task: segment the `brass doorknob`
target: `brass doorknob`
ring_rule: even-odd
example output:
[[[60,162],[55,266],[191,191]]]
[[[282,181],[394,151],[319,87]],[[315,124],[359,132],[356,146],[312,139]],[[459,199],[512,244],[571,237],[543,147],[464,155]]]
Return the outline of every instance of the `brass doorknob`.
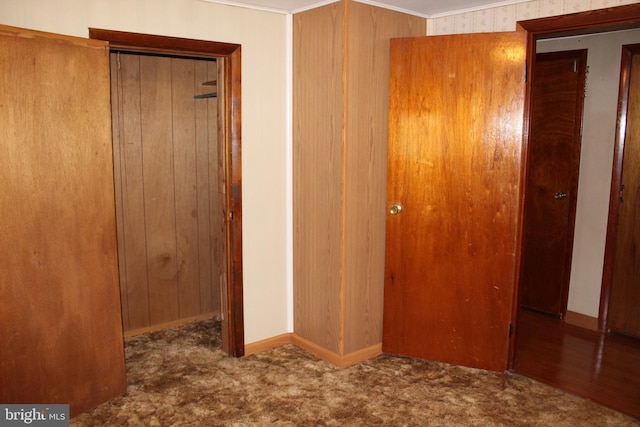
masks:
[[[391,205],[389,209],[389,213],[392,215],[396,215],[400,214],[403,208],[403,206],[402,205],[398,203],[395,203]]]
[[[562,200],[566,199],[567,195],[565,192],[557,192],[554,194],[554,198],[557,200]]]

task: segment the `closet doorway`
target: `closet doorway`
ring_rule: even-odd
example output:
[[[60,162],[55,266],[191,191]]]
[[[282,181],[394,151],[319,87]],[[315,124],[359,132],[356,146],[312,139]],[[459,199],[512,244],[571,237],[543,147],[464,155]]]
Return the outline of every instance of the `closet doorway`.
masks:
[[[219,103],[217,96],[218,63],[216,59],[198,59],[113,51],[110,55],[115,194],[122,316],[125,336],[162,328],[191,320],[212,317],[220,312],[220,287],[225,274],[224,205],[224,151],[218,142],[223,140]]]
[[[240,45],[94,29],[90,29],[90,37],[110,42],[114,168],[122,315],[125,334],[156,329],[221,313],[223,348],[229,354],[241,357],[244,353],[244,336],[242,303],[241,190],[240,147]]]

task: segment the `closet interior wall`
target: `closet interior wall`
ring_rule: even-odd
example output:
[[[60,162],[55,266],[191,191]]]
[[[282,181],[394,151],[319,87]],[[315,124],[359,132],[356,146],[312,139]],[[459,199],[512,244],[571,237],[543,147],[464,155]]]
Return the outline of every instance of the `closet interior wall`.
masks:
[[[213,316],[220,312],[220,291],[225,269],[224,202],[224,152],[219,141],[218,99],[215,95],[219,61],[117,52],[112,52],[111,60],[113,144],[119,268],[124,333],[179,323],[187,319]]]

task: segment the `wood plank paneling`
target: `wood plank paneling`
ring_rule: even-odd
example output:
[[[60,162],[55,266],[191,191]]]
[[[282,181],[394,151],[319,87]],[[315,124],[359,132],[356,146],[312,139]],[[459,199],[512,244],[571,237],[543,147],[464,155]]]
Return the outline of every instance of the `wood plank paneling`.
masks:
[[[125,330],[135,329],[149,325],[149,306],[148,281],[146,260],[145,224],[141,129],[140,122],[140,69],[139,58],[120,55],[115,60],[112,54],[112,62],[117,66],[116,80],[112,81],[112,86],[117,82],[118,104],[112,99],[113,121],[119,127],[114,129],[114,144],[119,144],[119,148],[113,152],[120,152],[120,158],[114,158],[114,162],[119,162],[120,175],[114,175],[115,187],[119,189],[120,197],[116,199],[116,212],[118,220],[119,259],[124,262],[120,264],[120,276],[122,309],[128,311],[123,317],[128,318],[128,324],[123,324]],[[130,310],[129,305],[135,308]]]
[[[171,86],[171,59],[167,57],[140,56],[141,129],[143,165],[145,225],[147,252],[146,264],[149,281],[149,308],[151,324],[168,322],[179,317],[177,274],[177,260],[174,159],[173,158]]]
[[[217,98],[194,99],[194,95],[213,90],[201,84],[217,73],[216,61],[118,53],[112,53],[116,97],[113,104],[114,128],[118,133],[114,140],[120,154],[116,187],[120,197],[116,206],[119,220],[119,248],[121,256],[121,277],[122,309],[126,311],[124,327],[127,331],[139,329],[218,311],[220,307],[219,273],[225,262],[224,258],[211,256],[223,252],[214,245],[225,244],[223,239],[213,239],[213,233],[219,233],[213,222],[220,221],[221,214],[210,214],[223,211],[217,196],[219,184],[217,134]],[[211,152],[216,153],[212,161]]]
[[[211,229],[210,200],[217,193],[209,185],[209,167],[212,163],[210,159],[209,136],[209,124],[214,120],[207,120],[208,117],[217,117],[217,111],[210,112],[209,101],[203,99],[195,103],[195,156],[196,164],[195,168],[196,180],[197,207],[196,211],[198,228],[198,255],[199,273],[200,312],[206,313],[214,310],[211,282],[217,280],[213,276],[213,261],[211,257],[213,250],[211,243],[212,237],[207,231]],[[209,62],[197,61],[194,64],[194,82],[197,90],[200,83],[212,80],[208,74]],[[196,94],[204,93],[205,91],[200,92],[196,90]]]
[[[195,61],[171,58],[171,81],[173,142],[175,195],[174,205],[176,221],[177,271],[179,311],[181,317],[190,317],[200,313],[199,261],[198,216],[198,174],[197,176],[195,109],[198,101],[194,102],[195,74]]]

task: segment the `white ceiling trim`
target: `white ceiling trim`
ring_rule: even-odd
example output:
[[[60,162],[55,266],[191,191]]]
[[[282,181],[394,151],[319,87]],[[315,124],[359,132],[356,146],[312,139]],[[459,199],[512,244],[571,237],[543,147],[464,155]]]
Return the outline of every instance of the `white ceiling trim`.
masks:
[[[430,16],[413,11],[397,7],[392,6],[387,4],[383,4],[379,2],[375,1],[367,0],[353,0],[357,2],[374,6],[399,12],[412,15],[417,16],[424,18],[430,18]]]
[[[291,11],[283,9],[272,8],[253,5],[250,5],[236,1],[226,0],[200,0],[200,1],[225,5],[255,10],[270,12],[282,14],[291,14]]]
[[[478,11],[488,9],[500,7],[508,6],[520,3],[524,3],[532,0],[505,0],[497,2],[479,6],[473,7],[435,14],[428,16],[429,19],[439,18],[454,15]]]
[[[330,4],[340,1],[341,0],[324,0],[326,1],[321,1],[302,8],[292,10],[291,13],[293,14],[302,12],[316,8]]]

